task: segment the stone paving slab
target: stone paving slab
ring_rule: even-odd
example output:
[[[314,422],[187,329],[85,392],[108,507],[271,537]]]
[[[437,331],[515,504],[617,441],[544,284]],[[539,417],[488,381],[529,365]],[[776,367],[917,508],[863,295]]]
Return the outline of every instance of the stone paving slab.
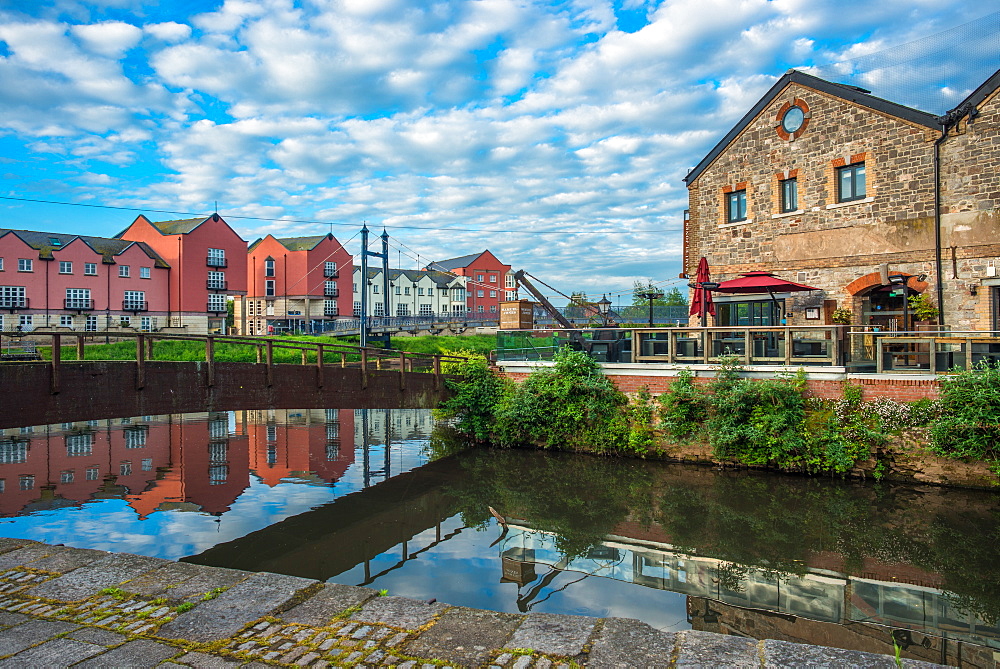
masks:
[[[368,588],[338,584],[329,584],[306,601],[280,615],[283,621],[315,626],[322,626],[328,624],[338,614],[353,607],[358,606],[378,595],[378,591]]]
[[[230,588],[250,577],[254,573],[245,571],[210,567],[203,565],[189,565],[196,568],[200,571],[194,576],[179,583],[163,595],[172,600],[185,600],[197,603],[205,593],[209,592],[216,588]]]
[[[351,616],[351,620],[372,623],[379,623],[410,630],[416,629],[427,624],[437,615],[444,611],[448,606],[442,603],[429,604],[425,602],[404,597],[396,596],[384,596],[369,600],[360,610]]]
[[[64,622],[32,619],[24,623],[0,632],[0,656],[5,656],[17,653],[48,638],[77,629],[77,625]]]
[[[181,600],[192,594],[200,595],[217,586],[216,569],[202,565],[180,562],[170,562],[147,573],[141,575],[129,582],[127,588],[128,592],[151,597],[165,596],[171,599]],[[205,588],[195,593],[189,589],[181,590],[179,588],[191,579],[200,576],[205,583]],[[234,581],[228,585],[234,584],[249,574],[244,574],[241,578]]]
[[[527,617],[506,644],[506,648],[529,648],[545,654],[572,657],[581,653],[595,627],[597,619],[580,616],[549,614],[532,614]]]
[[[448,609],[427,631],[406,646],[406,652],[415,656],[435,658],[468,666],[478,666],[488,661],[494,654],[495,650],[503,647],[524,618],[517,615],[459,607]]]
[[[22,614],[4,611],[0,611],[0,625],[8,627],[23,623],[34,619],[29,616]]]
[[[175,666],[179,666],[183,665],[203,669],[222,669],[240,666],[244,662],[237,660],[232,660],[200,652],[189,652],[179,657],[174,658]],[[159,665],[162,667],[166,665]]]
[[[87,565],[108,556],[107,552],[98,550],[63,547],[54,554],[31,563],[31,568],[62,574]]]
[[[224,639],[235,633],[248,623],[278,610],[289,602],[299,591],[319,583],[315,580],[267,573],[256,573],[209,601],[198,604],[194,609],[180,615],[160,628],[158,636],[171,639],[185,639],[202,642],[209,642]]]
[[[179,648],[147,639],[134,640],[74,666],[79,669],[103,669],[109,667],[154,667],[161,662],[182,652]],[[107,650],[101,647],[102,652]]]
[[[760,662],[757,653],[757,641],[742,637],[691,630],[677,632],[678,648],[676,659],[676,667],[698,667],[722,664],[737,667],[758,667]]]
[[[106,650],[104,647],[66,638],[57,638],[20,652],[15,655],[0,662],[0,667],[15,667],[21,669],[28,667],[65,667],[98,654]],[[105,667],[110,665],[101,665]]]
[[[32,590],[31,595],[70,602],[81,600],[94,595],[106,588],[118,586],[160,566],[167,564],[168,560],[122,553],[120,554],[108,554],[103,558],[40,585]]]
[[[0,555],[0,570],[6,570],[14,567],[27,566],[33,566],[31,563],[53,554],[58,548],[48,546],[41,544],[31,543]]]
[[[670,663],[677,643],[677,633],[659,631],[645,623],[633,619],[619,618],[607,618],[593,643],[588,658],[588,664],[597,667],[639,666],[650,667],[667,667]]]
[[[0,537],[0,554],[8,552],[24,546],[27,544],[36,542],[28,540],[4,537]]]
[[[113,631],[95,627],[81,627],[81,628],[67,635],[67,637],[80,641],[103,646],[108,647],[119,645],[125,642],[129,637]]]

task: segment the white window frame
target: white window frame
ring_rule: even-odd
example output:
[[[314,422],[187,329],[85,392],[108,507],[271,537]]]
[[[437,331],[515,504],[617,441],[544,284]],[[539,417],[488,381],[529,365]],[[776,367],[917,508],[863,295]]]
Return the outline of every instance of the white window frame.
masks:
[[[98,315],[87,315],[86,318],[84,330],[90,332],[97,332],[99,323],[98,320]]]
[[[265,281],[265,297],[274,297],[276,294],[275,284],[275,280],[269,279]]]
[[[72,261],[59,261],[59,274],[73,274],[73,265]]]
[[[130,265],[119,265],[119,269],[118,276],[121,278],[130,278]]]
[[[140,279],[151,279],[151,267],[140,267]]]
[[[18,272],[33,272],[33,259],[28,259],[18,258]]]
[[[71,315],[60,315],[60,326],[65,327],[74,328],[74,317]]]
[[[97,276],[98,272],[97,271],[97,263],[84,263],[84,275],[89,276]]]
[[[208,295],[208,301],[209,305],[213,305],[212,312],[219,313],[223,312],[227,310],[226,298],[225,294],[214,293]]]

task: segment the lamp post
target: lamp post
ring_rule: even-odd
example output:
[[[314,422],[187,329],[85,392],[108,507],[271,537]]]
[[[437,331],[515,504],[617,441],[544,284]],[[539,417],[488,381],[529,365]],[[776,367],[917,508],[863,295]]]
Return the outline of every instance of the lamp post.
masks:
[[[653,301],[662,298],[664,294],[660,291],[651,290],[638,295],[638,297],[649,301],[649,319],[648,324],[651,329],[653,326]]]
[[[597,302],[598,310],[601,315],[604,327],[608,327],[608,315],[612,303],[607,298],[606,294],[603,294],[601,300]]]

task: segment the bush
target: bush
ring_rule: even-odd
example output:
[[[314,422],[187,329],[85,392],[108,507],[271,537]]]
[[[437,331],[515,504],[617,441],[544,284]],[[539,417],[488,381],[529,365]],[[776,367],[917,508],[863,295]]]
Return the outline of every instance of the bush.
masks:
[[[490,440],[494,426],[496,406],[508,390],[510,383],[496,376],[484,358],[476,357],[458,365],[452,372],[460,374],[463,378],[457,381],[446,378],[445,384],[454,394],[443,402],[437,413],[438,418],[456,419],[455,428],[459,431],[469,435],[480,441]]]
[[[628,427],[622,411],[628,400],[601,372],[599,365],[585,353],[564,348],[556,353],[554,367],[536,371],[521,383],[509,388],[495,408],[496,435],[501,445],[537,445],[542,447],[603,452],[622,449],[628,442]]]
[[[659,396],[661,427],[667,436],[676,441],[687,440],[700,431],[707,419],[709,403],[707,394],[693,382],[693,372],[685,369],[680,371],[676,380],[670,383],[669,392]]]
[[[941,415],[933,420],[931,429],[933,449],[944,456],[959,458],[976,458],[997,464],[1000,459],[1000,366],[993,366],[983,363],[970,371],[960,372],[944,378],[942,382],[940,402]]]

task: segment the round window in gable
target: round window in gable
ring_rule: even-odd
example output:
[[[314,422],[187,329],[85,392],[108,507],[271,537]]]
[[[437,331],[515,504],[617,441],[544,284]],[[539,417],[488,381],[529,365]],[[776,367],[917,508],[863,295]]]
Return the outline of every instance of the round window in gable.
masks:
[[[794,98],[793,100],[784,102],[778,111],[774,124],[774,128],[781,139],[788,141],[795,140],[803,134],[809,123],[811,115],[808,105],[801,98]]]

